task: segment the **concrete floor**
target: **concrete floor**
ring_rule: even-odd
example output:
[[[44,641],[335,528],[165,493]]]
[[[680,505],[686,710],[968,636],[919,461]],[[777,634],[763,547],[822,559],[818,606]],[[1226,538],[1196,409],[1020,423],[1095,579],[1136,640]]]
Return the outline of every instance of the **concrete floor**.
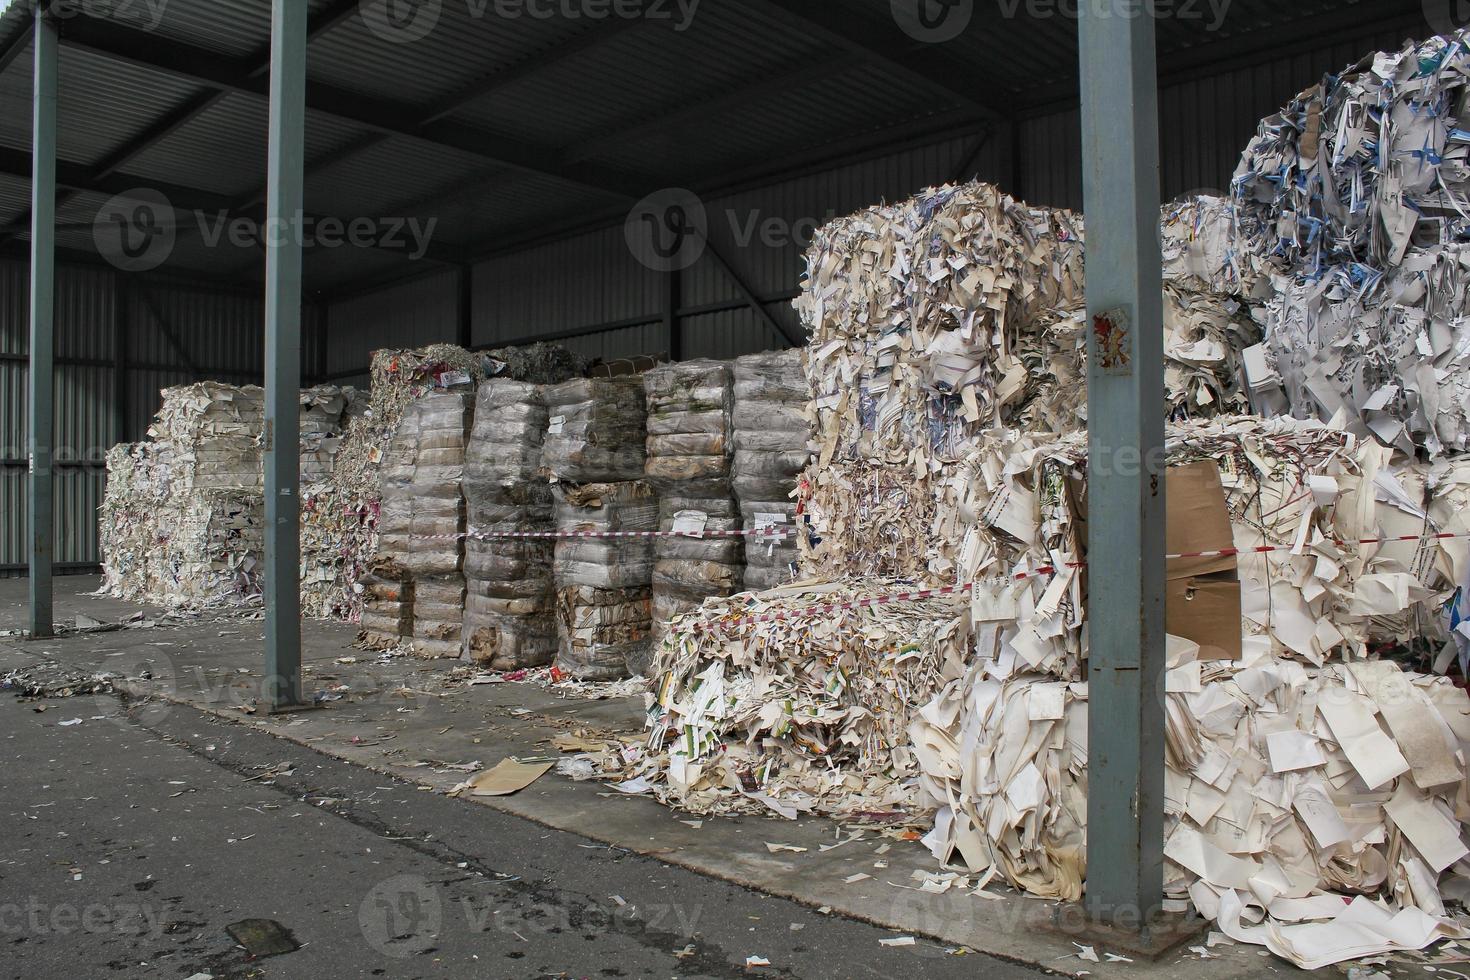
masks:
[[[454,685],[443,682],[454,661],[380,660],[351,646],[354,628],[311,620],[302,627],[307,692],[348,685],[344,698],[315,711],[279,716],[244,713],[259,691],[262,654],[259,620],[206,616],[196,620],[34,642],[0,638],[0,674],[18,665],[42,661],[125,673],[139,702],[130,709],[137,723],[152,729],[192,722],[196,711],[298,744],[332,758],[412,782],[427,792],[444,793],[465,775],[439,766],[475,762],[490,766],[509,755],[555,755],[546,741],[565,730],[631,734],[642,730],[642,699],[595,701],[564,699],[532,684]],[[1057,972],[1098,977],[1189,977],[1204,980],[1301,972],[1252,948],[1218,946],[1208,960],[1184,950],[1156,962],[1095,963],[1079,960],[1070,937],[1038,927],[1052,918],[1055,905],[1012,893],[999,902],[962,894],[929,894],[903,887],[914,869],[939,870],[931,856],[918,844],[894,843],[880,859],[873,852],[883,841],[875,837],[822,852],[819,846],[837,839],[838,826],[827,819],[705,818],[697,829],[683,822],[689,815],[668,810],[650,799],[611,793],[599,782],[575,782],[551,772],[515,796],[443,801],[470,814],[484,806],[671,865],[887,929],[881,936],[914,935],[931,950],[962,948]],[[83,594],[97,587],[96,578],[56,578],[56,621],[69,623],[79,614],[103,622],[119,622],[141,611],[130,604]],[[0,631],[18,628],[24,621],[25,581],[0,579]],[[72,700],[52,702],[60,715],[118,717],[113,695],[87,695],[91,708]],[[1001,963],[981,957],[972,972],[991,976]],[[767,851],[767,841],[806,847],[805,853]],[[873,959],[893,952],[875,939],[870,944]],[[873,876],[849,886],[843,879],[859,871]],[[338,664],[339,657],[358,657],[358,664]]]

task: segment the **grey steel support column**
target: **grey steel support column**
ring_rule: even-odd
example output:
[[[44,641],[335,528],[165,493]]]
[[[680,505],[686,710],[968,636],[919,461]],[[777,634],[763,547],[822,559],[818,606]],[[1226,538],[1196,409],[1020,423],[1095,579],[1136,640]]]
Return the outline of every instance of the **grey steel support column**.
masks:
[[[53,455],[54,315],[58,38],[56,24],[39,4],[34,15],[33,157],[31,221],[28,439],[29,499],[28,519],[29,629],[32,637],[53,636]]]
[[[301,378],[302,248],[298,231],[303,210],[306,39],[307,3],[303,0],[272,0],[266,259],[265,330],[266,335],[265,498],[265,698],[271,711],[301,704],[299,562],[299,394]]]
[[[1139,932],[1161,907],[1164,770],[1164,491],[1161,448],[1164,440],[1159,162],[1154,24],[1146,5],[1134,5],[1135,16],[1110,0],[1080,0],[1080,48],[1086,238],[1089,409],[1088,564],[1089,705],[1087,909],[1093,920]]]

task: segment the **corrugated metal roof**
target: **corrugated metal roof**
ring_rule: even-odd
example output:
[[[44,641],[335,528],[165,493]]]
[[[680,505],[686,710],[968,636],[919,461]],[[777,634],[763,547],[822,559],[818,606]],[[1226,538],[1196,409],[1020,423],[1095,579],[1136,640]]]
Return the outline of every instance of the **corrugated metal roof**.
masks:
[[[1072,203],[1076,147],[1067,130],[1076,66],[1076,24],[1062,13],[1075,4],[975,0],[970,22],[951,39],[928,45],[903,30],[892,0],[853,0],[810,7],[790,0],[738,0],[699,4],[686,24],[676,3],[655,6],[672,17],[622,21],[591,15],[617,6],[525,3],[509,18],[496,0],[448,0],[422,8],[438,18],[387,26],[380,0],[311,0],[316,24],[333,15],[308,48],[311,81],[362,99],[359,122],[313,110],[308,119],[308,209],[343,217],[414,215],[438,220],[436,242],[476,247],[612,214],[632,198],[664,186],[710,187],[718,176],[810,167],[816,159],[914,143],[950,121],[973,127],[987,106],[1018,117],[1028,181],[1041,197]],[[1161,64],[1181,72],[1197,61],[1223,62],[1213,72],[1292,62],[1267,80],[1247,74],[1231,81],[1173,78],[1165,92],[1166,110],[1199,146],[1170,148],[1163,165],[1173,185],[1220,171],[1222,154],[1284,85],[1278,73],[1307,84],[1320,62],[1293,54],[1318,31],[1334,32],[1359,54],[1362,41],[1426,23],[1418,0],[1375,4],[1393,23],[1362,23],[1361,5],[1344,0],[1230,0],[1219,23],[1209,2],[1157,22]],[[61,154],[67,161],[93,165],[133,143],[210,86],[133,63],[150,57],[145,43],[128,59],[63,44]],[[117,177],[142,185],[154,181],[246,202],[264,185],[267,106],[260,95],[236,92],[217,100],[135,154]],[[204,63],[211,57],[248,67],[268,50],[269,5],[261,0],[171,0],[161,8],[138,4],[83,11],[155,31],[158,45],[184,45]],[[341,249],[308,259],[308,288],[400,275],[409,262],[377,250]],[[0,147],[25,148],[29,140],[29,61],[23,51],[0,76]],[[197,235],[180,237],[169,267],[256,278],[260,264],[249,250],[210,246]],[[85,194],[64,208],[63,244],[88,249],[87,216],[108,194]],[[0,17],[0,46],[26,45],[26,11],[19,6]],[[11,220],[25,211],[25,195],[0,177],[0,214]],[[445,99],[478,86],[484,93],[444,115]],[[434,141],[423,138],[417,119],[442,119]],[[138,24],[138,11],[163,10],[158,24]],[[1205,99],[1227,107],[1213,115],[1197,111]],[[1251,96],[1237,107],[1235,84]]]

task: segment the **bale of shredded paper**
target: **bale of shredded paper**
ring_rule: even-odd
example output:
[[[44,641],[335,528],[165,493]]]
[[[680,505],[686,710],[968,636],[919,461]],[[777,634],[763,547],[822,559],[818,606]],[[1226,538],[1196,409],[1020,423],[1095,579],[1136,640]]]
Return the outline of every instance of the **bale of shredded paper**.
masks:
[[[646,412],[643,384],[639,375],[602,379],[579,379],[546,388],[545,395],[548,408],[548,431],[543,445],[542,468],[551,479],[572,482],[621,482],[642,480],[645,469]]]
[[[1463,694],[1448,679],[1404,672],[1393,662],[1367,661],[1317,668],[1274,657],[1263,637],[1251,642],[1242,662],[1200,662],[1196,645],[1172,637],[1166,679],[1165,894],[1189,902],[1231,939],[1265,947],[1303,968],[1425,946],[1437,939],[1470,935],[1447,915],[1445,902],[1470,897],[1470,851],[1460,838],[1470,721]],[[1080,899],[1086,874],[1088,725],[1086,684],[996,668],[996,663],[979,659],[918,712],[909,730],[925,793],[938,810],[926,843],[942,863],[988,872],[1037,897],[1066,900]]]
[[[465,656],[494,670],[511,670],[551,663],[557,647],[552,557],[554,544],[551,539],[495,538],[494,533],[550,532],[553,528],[551,487],[539,473],[541,450],[548,422],[543,386],[493,377],[483,383],[477,395],[474,427],[466,454],[463,484],[469,528],[464,564],[467,588],[463,630]]]
[[[615,680],[630,674],[630,665],[646,660],[651,626],[651,587],[653,568],[653,537],[635,534],[657,529],[657,496],[647,483],[637,481],[585,485],[553,484],[557,532],[636,532],[630,537],[567,537],[556,540],[553,563],[559,644],[554,666],[580,680]]]
[[[651,673],[649,740],[644,750],[627,749],[614,765],[620,779],[644,778],[660,801],[696,812],[822,813],[903,823],[922,821],[926,809],[915,797],[916,761],[905,734],[915,711],[965,670],[970,650],[967,603],[961,595],[893,602],[879,607],[829,609],[821,615],[776,622],[749,622],[738,617],[787,613],[817,604],[845,605],[896,588],[895,582],[872,581],[792,588],[708,600],[698,614],[681,618],[657,648]]]
[[[795,490],[798,477],[809,460],[810,426],[804,411],[809,395],[800,348],[742,356],[734,361],[734,381],[732,486],[740,505],[742,525],[747,529],[794,529],[796,521]],[[746,565],[744,583],[747,589],[767,589],[792,580],[798,553],[795,533],[765,538],[747,538],[745,551]]]
[[[539,385],[559,384],[583,374],[587,366],[584,358],[557,344],[538,342],[529,345],[491,350],[484,355],[485,373],[487,377]]]
[[[433,390],[472,390],[483,376],[482,357],[455,346],[441,343],[418,350],[378,350],[372,354],[369,395],[348,406],[344,432],[333,456],[331,479],[302,487],[302,610],[309,615],[357,622],[361,619],[372,563],[378,549],[380,508],[380,464],[408,405]]]
[[[739,530],[741,517],[731,486],[733,375],[729,362],[699,359],[654,367],[643,375],[647,412],[647,455],[644,478],[660,495],[658,530],[665,532],[703,533]],[[744,545],[738,536],[693,537],[661,537],[655,540],[652,580],[653,639],[657,643],[674,617],[697,607],[706,597],[729,595],[743,585]],[[639,673],[647,664],[629,663],[630,669]]]

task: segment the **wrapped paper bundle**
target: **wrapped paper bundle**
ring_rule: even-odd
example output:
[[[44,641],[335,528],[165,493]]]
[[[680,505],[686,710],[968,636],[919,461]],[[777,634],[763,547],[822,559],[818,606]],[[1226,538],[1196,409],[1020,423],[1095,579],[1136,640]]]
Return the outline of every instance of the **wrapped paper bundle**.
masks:
[[[1427,945],[1437,939],[1467,935],[1446,916],[1444,901],[1470,896],[1470,852],[1459,836],[1470,729],[1463,696],[1447,679],[1403,672],[1395,663],[1364,661],[1318,669],[1272,656],[1265,638],[1252,638],[1241,662],[1199,662],[1197,646],[1172,636],[1166,682],[1165,893],[1174,902],[1188,901],[1233,941],[1260,945],[1304,968]],[[980,660],[918,713],[909,731],[926,795],[938,809],[926,843],[941,862],[996,875],[1030,894],[1049,899],[1078,900],[1085,880],[1088,737],[1087,685],[1026,673],[1011,673]]]
[[[646,660],[651,626],[651,585],[654,559],[652,537],[570,537],[556,540],[553,569],[557,598],[558,649],[555,667],[579,679],[608,680],[628,676],[630,663],[639,665]],[[653,531],[657,526],[658,507],[656,494],[647,483],[638,481],[584,485],[554,484],[555,521],[558,531],[619,532]]]
[[[264,548],[264,502],[260,492],[224,489],[200,489],[186,494],[170,496],[158,513],[158,545],[151,560],[150,579],[156,583],[164,604],[203,608],[259,602],[261,564]]]
[[[614,378],[574,380],[545,389],[549,424],[542,452],[542,468],[551,479],[572,482],[613,482],[642,480],[645,468],[645,401],[642,381],[637,375]]]
[[[691,533],[740,529],[740,512],[731,486],[733,375],[729,362],[701,359],[657,366],[642,375],[648,412],[645,479],[660,495],[659,530]],[[689,538],[656,538],[652,586],[653,636],[657,642],[674,616],[698,607],[705,597],[729,595],[743,587],[744,543],[737,537]],[[629,664],[636,673],[646,665]]]
[[[410,574],[391,561],[382,561],[375,564],[375,570],[365,574],[361,580],[364,600],[357,643],[369,649],[394,650],[412,641],[413,633],[414,586]]]
[[[471,535],[467,540],[464,566],[467,588],[463,633],[465,656],[498,671],[550,664],[557,648],[552,561],[554,542],[549,539],[476,537],[489,533],[550,531],[553,527],[551,487],[539,473],[541,450],[548,422],[542,386],[492,377],[481,386],[477,397],[474,427],[466,456],[463,486]]]
[[[734,381],[732,485],[740,505],[743,528],[791,528],[796,524],[795,489],[799,475],[809,460],[810,427],[805,410],[809,392],[800,349],[747,355],[734,360]],[[780,537],[746,539],[745,587],[764,590],[792,580],[799,551],[795,534]]]
[[[604,760],[621,779],[644,777],[659,800],[696,812],[820,813],[894,821],[923,820],[924,808],[915,800],[916,761],[905,732],[915,713],[952,679],[963,675],[970,645],[964,597],[931,598],[772,623],[721,625],[725,617],[774,613],[824,603],[845,603],[894,589],[895,582],[869,581],[807,588],[796,587],[707,601],[699,614],[682,617],[656,650],[652,673],[657,686],[650,696],[650,738],[645,751],[629,746],[618,759]]]
[[[303,487],[302,510],[302,609],[306,614],[359,622],[368,592],[366,585],[379,544],[381,478],[379,468],[408,405],[434,391],[471,391],[484,374],[480,356],[453,345],[434,345],[418,350],[375,350],[370,367],[371,383],[368,397],[348,404],[345,430],[332,458],[331,480]],[[406,539],[390,545],[390,553],[401,557],[407,549]]]

